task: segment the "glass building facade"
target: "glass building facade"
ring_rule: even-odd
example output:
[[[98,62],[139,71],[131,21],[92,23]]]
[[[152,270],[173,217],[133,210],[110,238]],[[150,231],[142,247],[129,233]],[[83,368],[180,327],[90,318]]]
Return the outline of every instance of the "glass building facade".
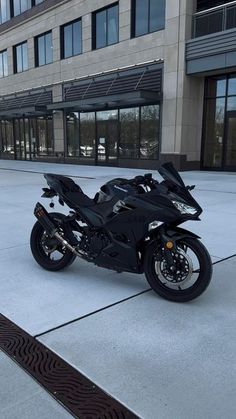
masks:
[[[7,120],[5,119],[0,121],[0,154],[1,158],[7,158],[21,160],[34,160],[48,158],[52,157],[54,154],[53,127],[53,123],[52,116],[48,115],[47,116],[29,117],[16,118]]]
[[[228,74],[230,75],[217,76],[206,79],[205,98],[205,105],[203,131],[202,158],[202,162],[203,168],[230,170],[236,170],[236,74]]]
[[[118,159],[135,160],[142,159],[157,160],[159,156],[160,134],[160,104],[151,105],[93,112],[72,112],[66,113],[67,153],[67,158],[77,158],[89,161],[94,164],[117,165]]]

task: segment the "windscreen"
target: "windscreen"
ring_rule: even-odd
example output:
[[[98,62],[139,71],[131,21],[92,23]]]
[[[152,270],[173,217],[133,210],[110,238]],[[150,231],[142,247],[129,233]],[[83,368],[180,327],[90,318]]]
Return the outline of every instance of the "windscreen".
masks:
[[[168,180],[172,182],[181,187],[185,187],[185,185],[181,177],[171,162],[170,162],[163,164],[161,167],[158,171],[163,178],[164,180]]]

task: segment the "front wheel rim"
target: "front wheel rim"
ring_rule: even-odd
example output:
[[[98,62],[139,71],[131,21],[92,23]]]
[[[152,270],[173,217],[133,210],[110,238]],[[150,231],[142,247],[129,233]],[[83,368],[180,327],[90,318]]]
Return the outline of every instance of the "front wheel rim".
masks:
[[[162,252],[161,257],[158,255],[157,259],[154,255],[154,267],[153,271],[157,281],[158,281],[162,288],[175,292],[176,291],[178,292],[189,291],[189,289],[194,287],[198,281],[201,273],[201,263],[199,255],[197,255],[196,251],[188,243],[182,242],[177,245],[177,251],[179,259],[183,261],[179,263],[178,262],[176,272],[178,272],[174,274],[169,272],[167,268],[167,263],[164,257],[164,252]],[[173,253],[173,257],[176,262],[176,257]],[[179,272],[182,266],[183,271]]]

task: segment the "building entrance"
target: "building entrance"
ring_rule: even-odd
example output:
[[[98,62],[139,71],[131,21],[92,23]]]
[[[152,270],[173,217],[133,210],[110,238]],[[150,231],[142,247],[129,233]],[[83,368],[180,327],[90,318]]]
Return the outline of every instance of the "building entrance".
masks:
[[[231,75],[212,77],[206,80],[205,103],[203,133],[202,164],[204,168],[209,169],[232,171],[236,171],[236,74],[230,74]]]
[[[114,110],[110,111],[103,111],[97,112],[97,143],[96,150],[97,164],[103,165],[107,165],[116,166],[117,162],[118,154],[117,156],[118,148],[118,110]]]

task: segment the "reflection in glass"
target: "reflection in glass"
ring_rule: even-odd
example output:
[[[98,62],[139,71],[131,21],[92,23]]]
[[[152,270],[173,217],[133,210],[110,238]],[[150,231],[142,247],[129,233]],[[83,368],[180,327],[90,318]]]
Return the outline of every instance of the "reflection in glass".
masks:
[[[80,148],[79,146],[80,152],[80,157],[84,157],[86,158],[90,157],[94,158],[95,156],[95,142],[96,144],[95,137],[95,114],[96,113],[92,112],[85,113],[80,113]]]
[[[46,59],[45,64],[48,64],[52,62],[53,61],[52,50],[52,34],[51,32],[45,35],[45,41]]]
[[[206,103],[205,125],[205,129],[204,136],[205,134],[204,155],[204,166],[209,167],[221,167],[222,161],[223,136],[224,132],[225,101],[225,98],[219,98],[215,99],[208,99]]]
[[[135,24],[134,36],[138,36],[146,34],[155,31],[159,30],[164,29],[165,25],[165,0],[134,0],[133,5],[134,7],[133,12],[134,16]]]
[[[157,159],[159,152],[159,105],[151,105],[149,106],[145,106],[141,107],[141,129],[140,150],[140,154],[141,158],[150,159]]]
[[[135,9],[135,36],[143,35],[144,34],[148,33],[148,29],[149,23],[148,21],[149,17],[149,0],[136,0]]]
[[[227,102],[227,109],[228,111],[232,111],[236,110],[236,96],[230,96],[232,97],[228,97]]]
[[[98,161],[103,162],[109,163],[117,159],[118,130],[118,110],[103,111],[97,112],[97,155]]]
[[[128,109],[120,109],[120,139],[119,152],[119,156],[123,158],[138,158],[139,154],[139,108],[132,108]]]
[[[107,44],[110,45],[118,42],[118,6],[116,6],[109,8],[107,11]]]
[[[41,116],[43,117],[37,117],[37,136],[38,152],[40,156],[49,155],[53,154],[53,132],[52,117],[50,116],[44,117],[46,116]]]
[[[236,77],[231,77],[233,78],[229,78],[228,83],[228,95],[236,95]]]
[[[13,0],[14,17],[15,16],[16,16],[31,8],[31,0]]]
[[[149,31],[151,32],[159,30],[164,29],[165,25],[165,0],[150,0],[150,26]]]
[[[81,54],[82,50],[82,45],[81,24],[81,20],[80,20],[64,26],[62,30],[63,37],[64,49],[62,55],[63,58],[65,58]]]
[[[212,98],[216,97],[225,96],[226,94],[226,78],[212,78],[208,80],[207,87],[207,97],[212,97]]]
[[[228,125],[227,130],[227,148],[226,161],[226,165],[229,167],[236,167],[236,116],[232,117],[229,117],[227,120]]]
[[[118,42],[118,31],[119,33],[118,26],[118,5],[115,5],[94,14],[95,18],[95,33],[94,33],[96,41],[94,47],[98,49]]]
[[[26,71],[28,68],[28,59],[27,42],[25,42],[21,44],[14,47],[14,72],[20,73],[18,72]]]
[[[82,50],[82,30],[81,19],[73,24],[73,55],[76,55],[81,54]]]
[[[14,156],[14,146],[13,127],[13,122],[10,120],[1,120],[0,123],[0,155],[12,157]]]
[[[106,10],[103,11],[96,14],[96,48],[100,48],[106,46]]]
[[[5,77],[8,75],[8,65],[7,56],[7,52],[6,50],[1,52],[0,53],[0,78]]]
[[[67,155],[70,157],[78,157],[79,155],[79,113],[77,112],[73,112],[69,114],[67,114]]]
[[[0,23],[3,23],[9,20],[10,18],[10,0],[0,0]]]
[[[72,48],[72,25],[68,25],[64,27],[64,58],[65,58],[69,57],[73,55]]]
[[[53,61],[52,40],[52,34],[50,31],[49,33],[41,35],[36,38],[36,55],[37,53],[36,60],[36,66],[40,66],[51,63]]]

